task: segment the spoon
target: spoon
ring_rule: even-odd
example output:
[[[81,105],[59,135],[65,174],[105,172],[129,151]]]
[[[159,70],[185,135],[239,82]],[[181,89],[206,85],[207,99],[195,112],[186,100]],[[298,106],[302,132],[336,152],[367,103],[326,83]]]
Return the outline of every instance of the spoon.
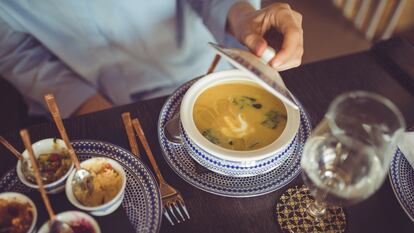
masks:
[[[33,175],[29,168],[28,161],[27,159],[24,159],[23,155],[14,147],[7,141],[4,137],[0,136],[0,143],[2,143],[17,159],[21,161],[22,164],[21,169],[22,172],[24,176],[27,179],[31,177],[33,177]]]
[[[172,142],[173,143],[180,144],[182,143],[182,139],[180,133],[179,126],[180,128],[180,120],[179,116],[175,116],[175,117],[168,121],[164,127],[164,133],[168,141]]]
[[[40,193],[50,218],[51,223],[50,224],[50,232],[53,233],[75,233],[72,229],[68,224],[61,221],[57,219],[55,214],[52,208],[49,200],[43,185],[43,183],[37,163],[36,158],[35,160],[34,154],[31,143],[29,134],[27,130],[23,128],[20,132],[21,137],[26,148],[28,152],[31,163],[34,170],[34,172],[37,184],[38,184]]]
[[[69,154],[75,166],[76,170],[72,182],[73,190],[79,190],[90,195],[93,189],[93,180],[94,178],[90,172],[80,167],[80,163],[70,142],[67,134],[58,108],[53,94],[46,94],[44,98],[58,130],[65,144],[68,149]]]

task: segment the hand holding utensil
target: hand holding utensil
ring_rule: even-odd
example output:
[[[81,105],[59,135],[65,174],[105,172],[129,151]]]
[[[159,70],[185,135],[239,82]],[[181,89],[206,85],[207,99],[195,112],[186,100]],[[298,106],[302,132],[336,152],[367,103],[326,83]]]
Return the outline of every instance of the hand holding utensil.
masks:
[[[40,171],[37,164],[37,160],[35,158],[31,143],[29,134],[27,130],[23,128],[20,132],[21,137],[26,148],[28,152],[32,167],[33,167],[34,172],[37,184],[38,184],[40,193],[42,198],[45,205],[51,221],[50,232],[55,233],[75,233],[72,229],[68,224],[58,220],[53,210],[45,190],[43,184],[42,177],[41,179]]]
[[[91,193],[93,189],[93,180],[94,178],[90,172],[80,167],[80,163],[77,157],[68,137],[58,108],[54,97],[52,94],[48,94],[44,96],[44,98],[47,104],[49,110],[52,116],[60,134],[68,149],[69,154],[75,166],[76,170],[72,183],[75,189],[79,189],[83,192]]]

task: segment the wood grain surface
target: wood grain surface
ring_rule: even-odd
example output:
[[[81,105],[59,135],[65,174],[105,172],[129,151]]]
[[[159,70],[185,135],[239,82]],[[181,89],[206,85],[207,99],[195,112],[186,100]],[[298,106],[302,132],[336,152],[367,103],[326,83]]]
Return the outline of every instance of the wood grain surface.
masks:
[[[186,204],[191,216],[191,220],[185,223],[174,226],[170,226],[167,221],[163,220],[160,232],[188,232],[215,233],[228,232],[247,233],[281,232],[276,220],[275,211],[275,205],[282,192],[290,186],[302,184],[300,176],[287,186],[275,192],[262,196],[242,199],[217,196],[200,190],[190,185],[178,177],[170,168],[162,157],[156,132],[159,112],[166,99],[165,97],[118,107],[108,110],[64,120],[69,137],[73,140],[78,139],[91,139],[111,142],[129,150],[128,141],[121,118],[121,114],[127,111],[131,112],[132,117],[138,117],[142,123],[151,148],[163,174],[168,183],[180,190],[184,197]],[[406,63],[401,67],[396,66],[397,62],[389,68],[387,62],[376,50],[381,49],[381,55],[390,44],[390,41],[375,46],[373,50],[306,65],[281,73],[290,90],[302,103],[310,115],[312,124],[316,125],[320,121],[327,109],[330,102],[338,95],[344,92],[354,90],[366,90],[378,93],[387,97],[397,104],[405,116],[408,126],[414,125],[414,93],[395,77],[405,72]],[[368,199],[358,204],[345,208],[348,222],[346,232],[396,232],[403,233],[414,232],[414,225],[403,211],[392,191],[388,177],[378,192]],[[121,208],[111,215],[106,217],[96,217],[104,232],[134,232]],[[59,133],[52,122],[33,126],[29,128],[31,136],[33,142],[48,137],[58,137]],[[0,147],[1,160],[0,167],[1,176],[15,165],[17,161],[6,149]],[[65,200],[64,194],[50,197],[57,212],[66,209],[76,209]],[[19,138],[18,128],[4,135],[6,139],[22,151],[23,145]],[[39,198],[36,194],[32,194],[40,212],[38,227],[44,222],[47,216],[43,206],[38,202]],[[401,49],[412,49],[412,45],[406,43]],[[393,50],[392,56],[398,57],[398,53]],[[141,157],[149,165],[146,155]],[[410,66],[414,65],[414,58]],[[140,148],[141,154],[145,150]],[[414,51],[410,56],[414,57]],[[396,43],[394,39],[392,46]]]

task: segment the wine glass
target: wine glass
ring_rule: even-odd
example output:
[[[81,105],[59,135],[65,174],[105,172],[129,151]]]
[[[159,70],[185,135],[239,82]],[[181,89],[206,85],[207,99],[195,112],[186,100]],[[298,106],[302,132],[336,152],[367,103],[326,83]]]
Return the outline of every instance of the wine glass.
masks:
[[[371,196],[382,184],[385,178],[393,155],[396,149],[396,144],[405,128],[405,122],[398,108],[389,100],[377,94],[361,91],[355,91],[340,95],[333,101],[323,119],[315,129],[305,144],[301,165],[303,170],[302,177],[306,186],[290,188],[282,196],[277,205],[278,221],[282,229],[291,232],[344,232],[346,225],[345,214],[341,206],[357,203]]]

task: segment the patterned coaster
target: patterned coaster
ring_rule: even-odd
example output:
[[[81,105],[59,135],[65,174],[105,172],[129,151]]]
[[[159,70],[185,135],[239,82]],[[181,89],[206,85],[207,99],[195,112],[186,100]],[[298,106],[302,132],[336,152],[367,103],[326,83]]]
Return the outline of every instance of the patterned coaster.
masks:
[[[293,232],[297,233],[302,232],[306,233],[311,232],[326,232],[331,233],[344,232],[346,225],[346,218],[343,209],[339,207],[328,207],[323,218],[317,220],[307,213],[307,206],[314,201],[313,200],[307,187],[303,185],[302,187],[296,186],[287,190],[281,197],[278,202],[276,208],[277,219],[280,227],[285,232]]]

